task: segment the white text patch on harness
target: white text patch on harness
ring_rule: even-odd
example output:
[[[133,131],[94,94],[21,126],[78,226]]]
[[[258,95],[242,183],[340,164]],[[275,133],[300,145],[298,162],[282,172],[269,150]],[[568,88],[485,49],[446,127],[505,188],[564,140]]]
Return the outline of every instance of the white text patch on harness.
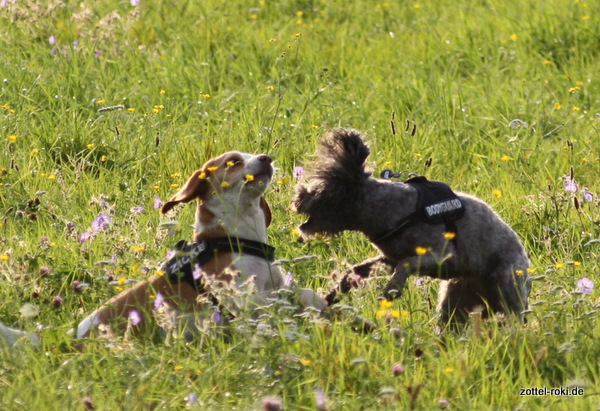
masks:
[[[443,202],[431,205],[425,207],[425,212],[428,217],[432,217],[436,216],[457,210],[462,209],[462,202],[458,199],[453,199],[451,200],[443,201]]]

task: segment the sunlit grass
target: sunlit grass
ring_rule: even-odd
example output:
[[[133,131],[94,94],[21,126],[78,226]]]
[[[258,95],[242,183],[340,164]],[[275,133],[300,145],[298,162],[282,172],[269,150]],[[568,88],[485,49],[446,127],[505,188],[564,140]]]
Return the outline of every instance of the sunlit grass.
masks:
[[[293,409],[426,409],[447,407],[458,409],[588,409],[598,405],[600,346],[598,291],[585,278],[598,284],[600,127],[598,5],[584,1],[479,2],[467,1],[380,2],[300,1],[229,1],[20,2],[0,1],[0,320],[33,332],[43,324],[44,350],[0,351],[1,409],[75,409],[93,406],[97,409],[196,408],[202,409],[261,408],[264,400]],[[276,308],[257,321],[242,319],[227,342],[211,331],[195,343],[93,339],[79,353],[69,348],[68,331],[98,304],[154,272],[176,240],[192,237],[193,206],[185,207],[177,216],[178,226],[165,228],[155,204],[168,198],[207,158],[230,149],[268,153],[279,169],[267,197],[276,218],[268,233],[280,259],[316,256],[283,264],[299,283],[326,293],[332,284],[328,274],[376,254],[372,246],[358,234],[302,242],[294,229],[303,219],[289,210],[295,183],[314,152],[319,136],[333,125],[363,129],[371,142],[373,168],[421,173],[483,198],[519,233],[531,255],[534,284],[526,326],[487,322],[440,342],[436,335],[436,280],[410,281],[404,297],[388,306],[379,299],[385,279],[374,279],[342,301],[380,327],[368,336],[352,331],[350,314],[329,320]],[[520,387],[584,387],[584,397],[519,396]]]

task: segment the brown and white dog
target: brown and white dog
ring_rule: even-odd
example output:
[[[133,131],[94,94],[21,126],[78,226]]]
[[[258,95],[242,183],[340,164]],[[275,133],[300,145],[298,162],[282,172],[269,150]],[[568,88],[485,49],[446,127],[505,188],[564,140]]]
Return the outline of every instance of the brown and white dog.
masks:
[[[226,284],[235,288],[252,281],[256,293],[250,297],[251,304],[262,305],[274,291],[291,286],[285,282],[279,267],[273,265],[268,251],[263,252],[258,248],[273,249],[267,245],[267,228],[271,221],[271,213],[264,194],[272,179],[273,174],[272,159],[266,155],[254,155],[232,151],[211,159],[200,169],[194,172],[183,186],[162,208],[163,215],[179,204],[197,200],[195,220],[195,244],[219,244],[201,264],[201,277],[211,284]],[[160,294],[166,303],[178,313],[190,313],[207,309],[206,304],[199,301],[200,294],[209,292],[187,278],[182,281],[172,275],[155,275],[117,295],[88,316],[79,324],[76,334],[77,338],[86,338],[99,324],[109,324],[121,332],[128,327],[131,312],[139,313],[136,322],[137,329],[144,330],[153,323],[154,296]],[[326,302],[311,289],[300,289],[296,292],[302,304],[323,311],[327,306]],[[0,343],[3,338],[10,346],[22,332],[5,327],[0,322]]]

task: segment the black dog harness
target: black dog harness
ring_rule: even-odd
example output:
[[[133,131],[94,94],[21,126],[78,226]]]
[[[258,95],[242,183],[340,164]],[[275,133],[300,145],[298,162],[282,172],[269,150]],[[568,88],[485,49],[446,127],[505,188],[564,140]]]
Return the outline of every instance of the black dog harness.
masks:
[[[201,294],[207,291],[201,278],[194,278],[194,267],[197,265],[201,266],[213,259],[218,252],[231,252],[248,254],[263,258],[270,262],[274,262],[274,256],[275,248],[271,246],[261,242],[250,240],[225,237],[220,238],[208,239],[189,243],[184,240],[179,241],[175,246],[176,255],[166,262],[164,268],[165,274],[171,282],[186,282],[194,288],[197,292]]]
[[[465,208],[463,203],[447,184],[436,181],[430,181],[422,176],[418,176],[405,181],[405,183],[415,188],[418,193],[418,198],[416,210],[401,220],[393,229],[382,235],[374,240],[375,243],[379,243],[400,234],[412,225],[421,222],[425,222],[431,224],[446,224],[446,231],[456,233],[457,227],[455,222],[464,215]]]

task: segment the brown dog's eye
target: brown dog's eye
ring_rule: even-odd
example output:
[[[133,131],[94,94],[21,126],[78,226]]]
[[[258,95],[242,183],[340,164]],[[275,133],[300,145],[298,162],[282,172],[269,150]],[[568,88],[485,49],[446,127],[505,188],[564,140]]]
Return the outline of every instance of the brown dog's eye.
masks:
[[[242,163],[242,159],[238,158],[233,158],[229,160],[228,159],[227,163],[226,163],[229,168],[233,167]]]

